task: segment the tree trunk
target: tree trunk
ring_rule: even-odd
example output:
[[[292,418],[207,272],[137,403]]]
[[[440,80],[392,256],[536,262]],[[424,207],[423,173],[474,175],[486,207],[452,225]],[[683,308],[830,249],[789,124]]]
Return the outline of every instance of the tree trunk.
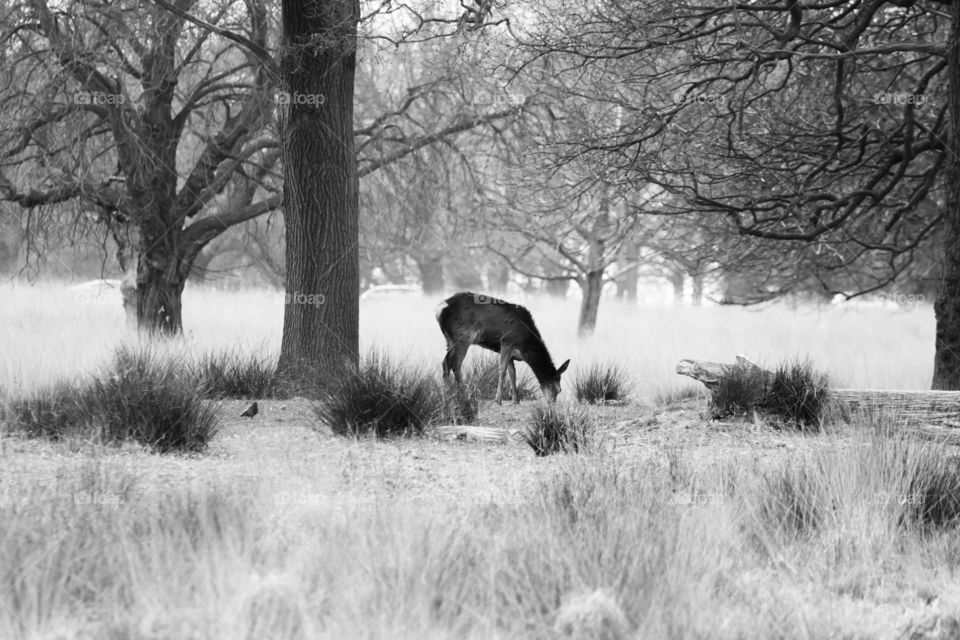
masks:
[[[431,257],[416,261],[420,272],[423,293],[427,295],[433,295],[443,293],[445,285],[443,264],[440,257]]]
[[[595,329],[603,284],[604,270],[604,255],[609,222],[609,201],[605,192],[601,194],[598,214],[591,230],[589,239],[588,268],[582,283],[583,295],[578,326],[578,336],[583,337],[591,335]]]
[[[950,9],[951,13],[952,32],[947,54],[949,76],[948,91],[948,104],[950,124],[945,183],[947,191],[946,206],[946,238],[938,291],[934,306],[936,321],[935,356],[932,388],[939,390],[960,390],[960,154],[960,77],[960,2],[953,2]]]
[[[629,265],[623,276],[623,285],[625,292],[625,297],[628,302],[637,302],[638,278],[639,243],[635,240],[628,240],[626,246],[625,259]]]
[[[673,289],[675,304],[683,304],[684,300],[684,284],[685,280],[684,273],[679,268],[674,268],[669,272],[668,277]]]
[[[353,108],[359,2],[355,0],[338,2],[282,0],[281,76],[284,95],[290,99],[281,108],[286,244],[287,293],[279,365],[280,372],[297,380],[323,384],[346,367],[355,367],[358,360],[359,323],[358,181],[353,131]]]
[[[692,281],[692,304],[696,306],[701,306],[703,301],[704,280],[703,275],[699,273],[696,273],[691,275]]]
[[[578,327],[578,335],[582,337],[588,336],[592,334],[596,326],[599,305],[603,284],[603,271],[590,271],[584,280],[582,297]]]

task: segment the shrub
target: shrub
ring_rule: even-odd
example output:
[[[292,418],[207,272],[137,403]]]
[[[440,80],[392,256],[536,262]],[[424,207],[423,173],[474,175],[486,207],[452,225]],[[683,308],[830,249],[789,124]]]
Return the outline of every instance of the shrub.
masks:
[[[468,368],[462,372],[462,379],[464,386],[468,388],[471,395],[477,398],[486,398],[491,399],[495,397],[498,382],[499,364],[499,357],[484,356],[474,359]],[[521,363],[515,362],[517,369],[518,400],[532,400],[538,398],[539,388],[526,372],[521,370]],[[509,377],[505,375],[503,393],[503,399],[512,399],[512,392],[510,388]]]
[[[578,405],[568,406],[553,404],[538,404],[533,409],[530,416],[530,423],[523,433],[524,440],[534,451],[537,456],[544,456],[562,452],[578,453],[587,447],[592,428],[592,421],[586,411]]]
[[[757,412],[773,417],[784,423],[804,429],[819,429],[825,420],[828,400],[828,380],[826,375],[816,371],[809,360],[797,360],[780,364],[773,373],[749,364],[736,364],[719,381],[712,394],[711,407],[714,417],[724,417],[732,415],[746,415]]]
[[[207,397],[218,399],[225,398],[260,399],[268,398],[283,399],[289,397],[288,390],[278,374],[275,360],[258,353],[244,353],[237,350],[223,350],[218,352],[211,351],[203,354],[192,364],[193,374],[203,394]]]
[[[761,408],[767,396],[769,384],[769,373],[757,367],[738,363],[729,369],[727,375],[721,377],[716,386],[712,391],[711,408],[714,417],[720,418],[735,415],[746,415]]]
[[[819,428],[823,422],[826,411],[828,398],[828,380],[826,375],[816,371],[809,360],[796,360],[780,364],[774,372],[763,407],[766,411],[796,425]]]
[[[116,350],[112,364],[102,376],[95,379],[87,394],[87,402],[93,405],[95,417],[104,440],[108,442],[137,441],[159,452],[202,450],[217,432],[218,422],[214,409],[203,400],[187,371],[188,367],[183,360],[171,357],[164,358],[147,346],[135,349],[122,346]]]
[[[960,522],[960,459],[947,449],[926,444],[910,443],[917,450],[911,457],[908,452],[902,465],[904,491],[902,523],[911,523],[927,528],[948,527]]]
[[[372,433],[379,437],[420,434],[426,426],[442,414],[436,379],[423,371],[393,362],[384,354],[372,353],[365,356],[358,369],[344,374],[339,383],[333,385],[314,406],[315,414],[338,435],[358,436]]]
[[[215,411],[201,398],[183,360],[171,357],[164,358],[148,347],[132,349],[122,345],[116,350],[111,364],[89,382],[74,385],[61,383],[8,403],[7,420],[13,428],[30,436],[57,439],[70,435],[89,436],[107,443],[116,443],[132,440],[159,452],[202,450],[218,430],[218,422]]]
[[[59,382],[48,388],[36,390],[22,397],[12,399],[7,403],[3,417],[12,429],[19,431],[30,437],[47,438],[56,440],[76,431],[80,425],[90,425],[90,407],[84,403],[84,391],[79,385],[65,382]]]
[[[615,403],[621,403],[625,401],[632,387],[630,376],[624,368],[618,365],[608,365],[592,364],[586,372],[578,376],[574,384],[574,392],[578,401],[592,404]]]

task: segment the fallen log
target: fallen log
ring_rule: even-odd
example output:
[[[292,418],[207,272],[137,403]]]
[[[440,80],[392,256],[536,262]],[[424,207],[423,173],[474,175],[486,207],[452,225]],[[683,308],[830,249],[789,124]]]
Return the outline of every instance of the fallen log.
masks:
[[[882,413],[891,414],[895,418],[913,426],[927,427],[931,429],[944,428],[960,428],[960,391],[918,390],[834,389],[829,389],[828,404],[830,412],[845,419],[857,414],[876,415]],[[717,363],[685,359],[680,361],[676,368],[678,374],[685,375],[699,381],[712,391],[716,389],[721,379],[735,368],[754,368],[759,376],[773,378],[773,372],[763,369],[746,357],[738,354],[735,363]]]
[[[490,442],[510,442],[511,438],[510,432],[506,429],[493,427],[485,427],[473,425],[445,425],[435,427],[435,431],[438,436],[448,439],[465,439]]]

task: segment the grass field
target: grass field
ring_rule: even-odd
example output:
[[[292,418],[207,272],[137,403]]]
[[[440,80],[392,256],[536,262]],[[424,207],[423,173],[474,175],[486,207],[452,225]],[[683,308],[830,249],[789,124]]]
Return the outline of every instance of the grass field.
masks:
[[[780,431],[759,422],[707,422],[703,397],[655,407],[655,399],[692,383],[673,373],[681,357],[730,362],[738,352],[765,363],[807,354],[842,387],[927,388],[932,370],[933,316],[931,308],[890,309],[866,307],[787,308],[629,307],[604,300],[595,337],[576,341],[576,304],[535,298],[521,302],[530,308],[557,363],[571,357],[571,376],[591,362],[618,362],[632,373],[636,391],[628,406],[588,408],[602,438],[587,453],[536,458],[526,445],[418,438],[381,441],[335,437],[301,399],[263,401],[256,419],[239,418],[245,401],[219,401],[224,427],[204,454],[155,456],[136,446],[107,447],[78,440],[52,443],[5,434],[0,441],[0,638],[287,638],[951,638],[960,635],[960,533],[951,514],[960,513],[955,451],[950,446],[897,436],[896,417],[880,417],[814,436]],[[4,285],[0,321],[0,402],[64,377],[79,377],[105,363],[119,340],[131,341],[119,306],[76,300],[61,288]],[[185,297],[185,341],[172,349],[189,352],[228,347],[277,352],[283,311],[272,294],[189,290]],[[414,297],[365,301],[361,307],[362,343],[438,371],[444,345],[432,313],[439,300]],[[483,403],[479,421],[490,426],[522,428],[533,402],[519,408]],[[932,496],[956,496],[938,511],[927,509]],[[561,402],[573,402],[566,377]]]

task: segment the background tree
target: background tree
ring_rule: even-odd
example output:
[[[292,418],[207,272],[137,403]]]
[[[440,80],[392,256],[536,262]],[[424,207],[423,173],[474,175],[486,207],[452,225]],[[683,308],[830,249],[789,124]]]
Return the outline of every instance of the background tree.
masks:
[[[948,123],[954,121],[952,83],[960,73],[952,56],[957,22],[934,3],[843,3],[815,7],[792,1],[777,5],[696,5],[639,0],[624,3],[589,5],[541,17],[541,27],[523,32],[524,44],[544,56],[580,60],[565,67],[571,76],[600,68],[608,81],[593,88],[600,99],[624,101],[624,127],[578,146],[577,155],[603,154],[622,181],[659,184],[671,197],[672,213],[680,217],[716,217],[726,223],[727,234],[776,243],[780,269],[763,284],[768,297],[814,282],[826,291],[843,291],[853,280],[861,293],[882,290],[934,248],[937,231],[948,234],[942,284],[936,306],[938,323],[934,387],[960,389],[960,287],[952,265],[960,265],[960,235],[953,241],[956,194],[943,194],[945,184],[954,184],[957,136],[948,136]]]

